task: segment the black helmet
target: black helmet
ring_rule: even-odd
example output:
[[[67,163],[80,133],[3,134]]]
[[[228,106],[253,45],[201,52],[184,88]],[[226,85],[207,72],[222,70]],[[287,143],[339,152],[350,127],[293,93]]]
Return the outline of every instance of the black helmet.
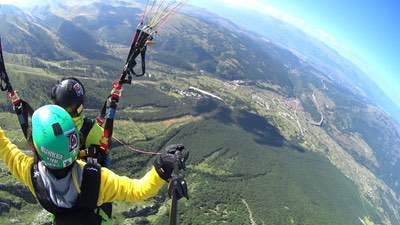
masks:
[[[55,85],[52,89],[51,93],[51,97],[54,103],[54,104],[58,105],[62,107],[69,112],[72,117],[78,117],[82,111],[85,98],[85,90],[83,85],[78,79],[74,78],[64,78]]]

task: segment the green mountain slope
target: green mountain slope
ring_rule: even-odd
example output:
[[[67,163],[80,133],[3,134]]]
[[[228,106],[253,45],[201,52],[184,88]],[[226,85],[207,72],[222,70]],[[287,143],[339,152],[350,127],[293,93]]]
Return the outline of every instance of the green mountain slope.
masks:
[[[264,135],[270,138],[283,138],[273,132],[260,135],[260,131],[249,132],[234,121],[230,124],[222,123],[216,117],[184,128],[172,141],[182,142],[193,147],[194,155],[192,159],[194,166],[188,171],[194,174],[191,180],[193,187],[193,195],[191,200],[185,204],[184,213],[181,217],[184,224],[224,224],[242,224],[248,221],[249,213],[241,200],[247,200],[257,224],[360,224],[359,219],[371,213],[363,208],[363,201],[357,193],[357,188],[324,158],[312,153],[298,151],[295,147],[285,146],[273,146],[265,144],[271,140],[259,139]],[[250,114],[244,114],[232,119],[244,120],[246,127],[251,122],[266,126],[264,119]],[[157,224],[166,224],[165,218]],[[225,121],[228,115],[221,115]],[[216,146],[222,146],[218,149],[212,149]],[[201,140],[207,140],[206,144]],[[204,216],[198,216],[199,212]]]
[[[106,49],[100,45],[96,44],[96,40],[89,34],[78,27],[73,23],[69,21],[64,21],[60,26],[57,33],[61,40],[72,50],[87,58],[98,59],[107,59],[107,55],[105,53]]]
[[[243,200],[248,204],[257,223],[274,224],[360,224],[359,218],[375,221],[381,221],[379,214],[360,194],[356,185],[320,154],[310,152],[286,140],[274,126],[263,117],[238,109],[230,109],[225,106],[203,98],[196,100],[189,97],[178,97],[169,92],[173,89],[160,89],[168,84],[182,87],[188,81],[176,80],[159,75],[160,81],[141,81],[133,87],[127,89],[122,104],[124,109],[119,114],[121,120],[117,121],[116,137],[140,147],[156,151],[169,143],[183,143],[191,148],[191,159],[188,171],[191,196],[191,200],[182,203],[182,213],[180,217],[184,225],[190,221],[194,224],[219,224],[225,222],[229,224],[242,224],[249,220],[249,214]],[[29,201],[29,193],[20,186],[16,186],[15,181],[6,175],[0,192],[9,197],[2,202],[10,202],[9,212],[4,211],[3,224],[13,224],[8,218],[12,217],[15,224],[22,224],[25,219],[39,220],[41,214],[20,214],[21,210],[26,212],[38,206]],[[149,206],[138,206],[130,204],[116,204],[115,220],[120,223],[130,221],[132,215],[141,215],[141,221],[150,221],[154,224],[164,224],[167,218],[164,197]],[[119,174],[131,176],[140,176],[145,170],[153,159],[130,152],[125,147],[116,145],[113,152],[113,169]],[[16,71],[30,68],[10,66],[10,73],[14,74],[13,79],[18,86],[36,85],[47,79],[49,83],[56,80],[42,75],[32,74],[25,76]],[[82,80],[87,87],[94,105],[101,106],[101,96],[107,96],[106,86],[110,81],[95,81],[89,78]],[[11,137],[23,140],[14,116],[3,114],[3,118],[11,116],[12,121],[0,124]],[[162,119],[162,115],[169,115],[165,108],[179,108],[182,103],[190,105],[187,112]],[[157,119],[147,118],[144,122],[140,122],[142,116],[148,117],[147,110],[159,115]],[[138,213],[137,207],[143,207],[149,211],[143,214]],[[10,187],[18,187],[22,194],[11,191]],[[45,101],[33,102],[34,106],[43,105]],[[19,146],[26,147],[23,141],[18,141]],[[38,96],[44,96],[46,91],[37,93]],[[25,92],[21,96],[28,96],[33,93]],[[152,212],[148,207],[156,207]],[[199,82],[211,83],[195,79]],[[181,74],[180,79],[187,75]]]
[[[16,53],[31,54],[46,59],[59,59],[68,57],[68,52],[61,51],[58,47],[59,43],[57,41],[46,28],[34,21],[35,20],[14,6],[0,5],[0,29],[2,34],[4,45],[8,51]]]

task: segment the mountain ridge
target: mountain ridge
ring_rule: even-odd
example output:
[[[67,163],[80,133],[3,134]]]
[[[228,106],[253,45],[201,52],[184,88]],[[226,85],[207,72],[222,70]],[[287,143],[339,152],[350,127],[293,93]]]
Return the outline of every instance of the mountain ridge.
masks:
[[[350,84],[350,88],[357,87],[360,83],[362,87],[360,94],[369,98],[370,103],[378,104],[394,118],[400,123],[400,106],[384,93],[384,91],[371,79],[366,71],[361,69],[359,64],[353,62],[332,47],[314,37],[312,37],[304,31],[297,27],[272,16],[270,16],[253,11],[249,12],[245,11],[236,11],[226,6],[225,8],[221,5],[219,11],[226,17],[240,25],[242,27],[265,37],[282,47],[293,51],[297,56],[305,59],[327,74],[334,74],[341,77],[340,80],[344,81],[346,85]],[[349,80],[345,77],[350,75],[353,77]]]

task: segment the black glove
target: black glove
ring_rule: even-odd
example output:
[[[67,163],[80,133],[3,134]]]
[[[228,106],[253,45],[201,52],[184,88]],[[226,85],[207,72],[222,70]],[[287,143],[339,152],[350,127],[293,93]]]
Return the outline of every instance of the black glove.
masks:
[[[175,196],[177,200],[178,200],[184,197],[188,199],[189,199],[188,190],[187,184],[184,178],[179,176],[177,177],[172,178],[169,184],[168,191],[168,193],[171,198],[174,196]]]
[[[176,167],[178,170],[185,169],[185,163],[188,158],[189,154],[186,150],[185,152],[185,148],[182,144],[178,144],[176,145],[171,145],[167,147],[166,148],[157,158],[154,162],[154,165],[157,172],[159,176],[163,179],[168,182],[171,177],[173,172]]]

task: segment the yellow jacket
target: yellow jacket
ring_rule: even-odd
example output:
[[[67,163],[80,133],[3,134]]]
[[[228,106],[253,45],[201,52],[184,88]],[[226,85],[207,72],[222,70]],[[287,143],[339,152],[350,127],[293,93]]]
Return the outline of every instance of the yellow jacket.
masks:
[[[107,168],[101,168],[101,181],[98,201],[97,204],[99,206],[106,202],[121,201],[125,201],[132,202],[141,201],[156,195],[161,188],[166,182],[158,175],[154,167],[141,179],[132,179],[123,176],[119,176],[115,174]],[[31,177],[31,171],[34,161],[33,157],[26,155],[15,145],[11,143],[9,139],[5,136],[4,132],[0,127],[0,157],[5,163],[14,177],[15,177],[28,187],[31,192],[35,195]],[[83,168],[85,162],[78,160],[78,164]]]
[[[100,145],[100,141],[104,131],[104,128],[100,126],[97,122],[95,122],[92,127],[86,138],[85,146],[87,147],[91,145]],[[84,117],[82,113],[79,117],[74,117],[73,120],[78,130],[79,130],[82,128],[84,121]]]

